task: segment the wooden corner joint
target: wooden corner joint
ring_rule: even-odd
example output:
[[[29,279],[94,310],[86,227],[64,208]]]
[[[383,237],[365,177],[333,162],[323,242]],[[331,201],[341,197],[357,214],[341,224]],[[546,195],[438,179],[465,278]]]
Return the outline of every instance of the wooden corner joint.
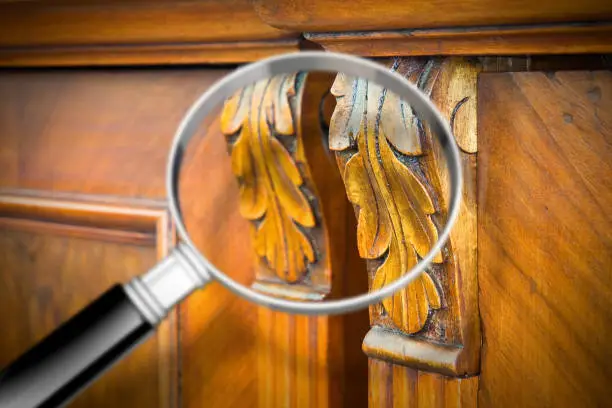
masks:
[[[359,256],[367,260],[371,291],[380,288],[410,269],[429,251],[445,221],[449,188],[446,165],[437,139],[414,114],[410,106],[393,94],[364,79],[348,77],[341,73],[336,78],[331,90],[337,101],[330,125],[329,147],[335,151],[349,201],[353,204],[358,221],[357,235]],[[461,212],[449,242],[424,274],[404,289],[370,309],[371,330],[364,339],[363,350],[371,357],[454,376],[467,376],[477,374],[479,369],[480,332],[477,302],[476,257],[476,84],[479,67],[470,61],[459,58],[396,58],[380,61],[391,69],[404,75],[430,97],[450,123],[460,149],[465,182]]]

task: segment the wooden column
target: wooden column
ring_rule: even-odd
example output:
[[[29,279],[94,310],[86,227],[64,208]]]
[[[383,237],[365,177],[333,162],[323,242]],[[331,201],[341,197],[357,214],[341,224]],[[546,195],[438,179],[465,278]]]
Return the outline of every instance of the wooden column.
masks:
[[[221,117],[222,132],[227,136],[233,171],[240,185],[240,213],[251,222],[252,239],[256,260],[252,287],[269,295],[301,300],[319,300],[329,296],[341,295],[347,282],[343,282],[340,272],[357,254],[346,256],[347,234],[353,234],[354,224],[347,228],[351,207],[341,191],[342,181],[333,156],[327,148],[319,107],[333,80],[333,75],[298,74],[274,76],[242,89],[226,102]],[[344,342],[344,317],[312,317],[291,315],[260,308],[258,314],[258,390],[260,407],[337,407],[351,400],[365,401],[365,359],[363,359],[363,390],[345,398],[344,386],[345,362],[353,351]],[[364,324],[368,317],[362,314]],[[360,339],[352,338],[356,345]]]
[[[370,357],[369,407],[402,407],[475,406],[478,381],[480,346],[480,330],[477,304],[476,257],[476,84],[479,67],[465,59],[396,58],[381,62],[409,79],[431,98],[451,124],[460,149],[465,181],[460,217],[444,250],[437,254],[429,270],[403,290],[370,309],[371,328],[363,341],[363,350]],[[396,279],[412,267],[429,251],[446,219],[448,195],[448,181],[445,162],[437,140],[406,103],[393,94],[366,80],[338,74],[331,91],[338,101],[330,126],[330,147],[335,151],[349,200],[353,203],[358,220],[357,236],[359,255],[367,261],[370,286],[373,291]]]

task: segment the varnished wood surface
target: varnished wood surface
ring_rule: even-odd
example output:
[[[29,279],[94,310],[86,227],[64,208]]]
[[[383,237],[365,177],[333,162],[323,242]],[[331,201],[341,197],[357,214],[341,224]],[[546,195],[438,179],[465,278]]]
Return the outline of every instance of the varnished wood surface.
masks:
[[[607,53],[612,52],[612,23],[588,23],[544,24],[517,26],[508,25],[413,29],[393,31],[381,26],[381,31],[372,31],[356,32],[349,29],[345,32],[308,32],[304,34],[308,40],[321,45],[328,50],[366,56],[408,56],[431,55],[503,55]]]
[[[220,64],[250,62],[274,55],[322,46],[329,50],[368,56],[452,55],[502,55],[612,52],[610,21],[612,17],[612,6],[605,0],[587,0],[577,3],[548,0],[534,4],[526,0],[507,2],[500,0],[469,0],[451,4],[445,0],[389,1],[300,0],[296,1],[268,0],[195,1],[143,0],[78,2],[61,0],[45,1],[0,1],[0,67],[165,65]]]
[[[0,280],[3,284],[0,299],[0,320],[6,329],[0,340],[0,366],[6,365],[114,284],[125,282],[137,274],[148,269],[167,254],[174,237],[163,204],[135,201],[119,203],[81,201],[74,195],[69,199],[5,191],[0,192]],[[142,404],[153,407],[176,407],[178,400],[176,313],[172,312],[165,322],[160,325],[156,334],[131,355],[110,369],[108,373],[70,404],[74,407],[90,407],[119,404],[137,405]],[[154,239],[146,241],[139,239],[145,226]],[[117,221],[121,221],[122,228],[117,228]]]
[[[186,303],[180,307],[181,343],[181,375],[183,391],[182,402],[184,407],[218,406],[222,407],[255,406],[258,397],[257,352],[257,316],[259,308],[230,292],[217,283],[212,283],[203,290],[190,296]],[[196,139],[194,149],[189,149],[186,156],[185,178],[180,188],[185,214],[185,221],[196,246],[219,268],[241,283],[248,284],[253,281],[254,271],[248,222],[240,216],[239,209],[238,187],[231,172],[231,164],[219,121],[216,117],[204,126],[205,135],[200,132],[200,140]]]
[[[0,169],[0,185],[46,191],[161,199],[165,196],[164,174],[168,150],[177,126],[190,104],[215,80],[228,71],[210,69],[205,71],[187,70],[75,70],[4,72],[0,75]],[[213,283],[206,290],[193,294],[180,308],[180,346],[178,350],[181,374],[180,397],[184,407],[198,407],[210,404],[215,407],[246,406],[256,405],[257,397],[255,343],[255,324],[256,308]],[[234,278],[248,280],[253,274],[247,222],[238,213],[238,188],[233,177],[219,122],[205,123],[194,139],[194,148],[188,150],[181,185],[183,211],[187,225],[196,243],[218,267],[230,271]],[[56,262],[43,272],[64,268],[72,274],[64,280],[53,280],[48,282],[49,307],[69,312],[65,299],[80,292],[93,296],[109,283],[103,268],[88,272],[89,259],[101,267],[137,274],[149,267],[131,260],[132,247],[116,246],[105,261],[90,255],[99,241],[89,244],[82,258],[63,258],[54,240],[49,250],[65,264]],[[120,376],[96,396],[96,404],[106,406],[107,395],[120,395],[135,375],[131,372]],[[134,395],[125,401],[115,400],[114,406],[155,406],[151,401],[159,392],[152,382],[146,382],[147,391],[152,397]],[[21,278],[30,267],[21,263],[10,270],[12,278],[22,286]],[[23,296],[12,303],[14,309],[27,307],[26,300],[35,293],[23,290]],[[2,323],[9,326],[25,316],[9,313]],[[37,234],[21,236],[27,246],[40,239]],[[32,324],[36,323],[39,313],[32,312]],[[31,333],[19,341],[34,341]],[[112,225],[122,225],[117,219]],[[175,369],[170,375],[179,376]],[[147,257],[151,265],[155,259]],[[89,400],[89,406],[97,406]]]
[[[482,369],[479,393],[479,407],[609,407],[612,352],[610,346],[612,331],[612,220],[609,210],[612,204],[612,129],[612,75],[609,71],[578,72],[485,74],[480,77],[479,98],[479,253],[480,308],[484,331]]]
[[[57,46],[39,47],[41,46],[0,48],[0,67],[42,67],[87,66],[123,66],[136,65],[141,66],[211,64],[229,64],[256,61],[273,55],[298,51],[300,47],[300,41],[291,39],[281,39],[283,40],[245,41],[227,43],[221,42],[197,43],[109,45]]]
[[[0,47],[97,45],[114,44],[156,44],[267,40],[295,37],[299,36],[288,31],[276,29],[264,23],[259,19],[247,0],[212,0],[204,1],[182,0],[145,0],[112,1],[96,0],[84,2],[59,0],[45,1],[34,1],[0,2]]]
[[[248,0],[176,1],[161,0],[99,1],[80,2],[51,1],[0,2],[0,66],[42,66],[155,64],[231,63],[257,60],[274,54],[298,50],[298,33],[276,29],[262,22],[252,8]]]
[[[515,0],[510,2],[502,0],[464,0],[456,2],[450,2],[443,0],[388,0],[383,2],[370,0],[355,0],[351,1],[337,0],[254,0],[254,8],[263,21],[274,27],[298,31],[345,31],[386,30],[416,28],[453,27],[495,25],[534,24],[575,21],[604,21],[612,18],[612,3],[601,0],[587,0],[580,2],[561,2],[553,0],[545,0],[535,3],[528,0]]]
[[[370,358],[369,367],[370,382],[369,387],[369,408],[474,408],[478,406],[477,401],[478,377],[459,378],[451,377],[446,377],[440,374],[423,371]]]
[[[165,71],[161,69],[139,70],[65,70],[45,70],[3,71],[0,75],[0,117],[0,160],[3,170],[0,174],[0,182],[3,187],[10,187],[110,195],[161,198],[165,196],[165,166],[169,147],[178,124],[193,101],[214,82],[229,71],[218,69]]]

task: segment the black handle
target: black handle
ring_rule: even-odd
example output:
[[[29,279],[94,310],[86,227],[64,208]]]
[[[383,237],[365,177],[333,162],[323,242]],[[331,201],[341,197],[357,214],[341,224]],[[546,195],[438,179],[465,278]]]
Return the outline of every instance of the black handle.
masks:
[[[154,331],[153,325],[143,318],[126,294],[121,285],[116,285],[4,369],[0,374],[0,408],[56,407],[65,404],[82,389],[120,358]]]

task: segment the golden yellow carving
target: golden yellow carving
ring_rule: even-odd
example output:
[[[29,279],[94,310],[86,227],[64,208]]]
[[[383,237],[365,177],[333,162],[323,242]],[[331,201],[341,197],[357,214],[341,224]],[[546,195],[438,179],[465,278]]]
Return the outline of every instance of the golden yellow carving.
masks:
[[[308,264],[316,261],[311,239],[298,227],[313,228],[316,222],[310,203],[300,188],[305,181],[294,159],[300,158],[300,147],[297,140],[295,120],[297,113],[292,110],[291,98],[296,95],[297,74],[276,76],[244,88],[226,101],[221,117],[222,132],[233,142],[231,155],[232,169],[240,184],[240,212],[246,218],[253,221],[254,244],[257,254],[263,258],[281,280],[292,283],[299,281],[306,273]],[[297,153],[291,154],[288,149]]]
[[[397,157],[421,156],[423,150],[419,127],[410,107],[398,98],[372,83],[338,74],[331,93],[337,97],[337,105],[330,124],[330,147],[351,156],[346,162],[343,174],[348,198],[356,206],[358,213],[358,250],[363,258],[373,260],[378,259],[382,262],[375,271],[371,286],[373,291],[396,279],[414,266],[420,257],[425,256],[439,235],[431,217],[436,211],[428,190],[414,173],[418,163],[405,163]],[[441,299],[438,288],[428,273],[424,273],[404,289],[382,302],[385,311],[396,327],[410,334],[420,331],[427,321],[430,310],[441,308]],[[444,261],[439,252],[434,259],[435,264]]]

